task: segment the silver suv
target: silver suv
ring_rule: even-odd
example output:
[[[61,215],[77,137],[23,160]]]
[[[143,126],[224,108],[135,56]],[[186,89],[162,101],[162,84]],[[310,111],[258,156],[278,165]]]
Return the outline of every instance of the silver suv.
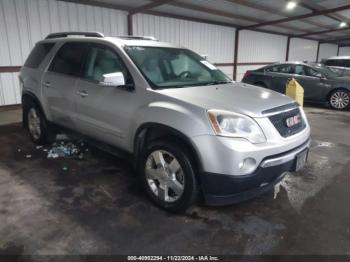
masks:
[[[147,37],[105,37],[99,33],[70,32],[51,34],[44,40],[37,43],[21,70],[20,81],[22,86],[23,122],[34,143],[49,143],[57,127],[76,132],[109,147],[130,153],[148,195],[156,204],[170,211],[183,210],[200,198],[210,205],[225,205],[249,199],[269,190],[289,171],[296,171],[302,168],[306,162],[310,140],[310,128],[302,108],[288,97],[270,90],[242,83],[235,83],[213,65],[192,51]]]

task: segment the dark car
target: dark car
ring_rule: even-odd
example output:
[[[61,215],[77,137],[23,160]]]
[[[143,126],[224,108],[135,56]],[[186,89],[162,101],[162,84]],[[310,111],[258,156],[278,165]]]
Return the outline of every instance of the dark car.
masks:
[[[350,100],[350,78],[333,71],[326,66],[318,65],[312,65],[299,62],[289,62],[285,63],[278,63],[260,68],[256,70],[247,71],[244,76],[242,82],[259,86],[285,94],[287,81],[292,78],[296,79],[304,89],[304,97],[305,101],[314,102],[328,102],[331,107],[335,109],[342,110],[349,108]]]

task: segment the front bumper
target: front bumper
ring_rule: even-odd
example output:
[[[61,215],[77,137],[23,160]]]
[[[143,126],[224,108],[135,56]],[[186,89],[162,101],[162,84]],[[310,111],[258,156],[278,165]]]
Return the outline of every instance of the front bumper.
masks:
[[[209,205],[225,205],[232,204],[248,200],[268,191],[276,184],[283,179],[287,172],[295,170],[296,159],[296,155],[301,152],[308,149],[310,145],[310,139],[309,139],[298,147],[283,153],[265,158],[260,164],[258,168],[251,174],[243,176],[237,176],[212,173],[203,173],[201,176],[201,186],[205,201]]]

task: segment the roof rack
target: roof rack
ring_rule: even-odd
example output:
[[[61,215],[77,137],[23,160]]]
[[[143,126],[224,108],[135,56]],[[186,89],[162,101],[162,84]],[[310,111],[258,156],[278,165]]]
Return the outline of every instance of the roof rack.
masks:
[[[145,40],[158,41],[155,37],[151,36],[116,36],[119,38],[129,40]]]
[[[59,32],[57,33],[53,33],[48,35],[45,39],[50,39],[63,37],[74,36],[78,36],[95,37],[102,38],[105,36],[102,33],[98,32]]]

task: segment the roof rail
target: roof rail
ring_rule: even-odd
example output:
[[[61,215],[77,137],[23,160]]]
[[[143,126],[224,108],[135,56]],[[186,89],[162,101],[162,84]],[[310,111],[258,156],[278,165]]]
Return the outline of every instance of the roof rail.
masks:
[[[48,36],[44,39],[50,39],[63,37],[74,36],[78,36],[95,37],[102,38],[105,36],[102,33],[98,32],[57,32],[59,33],[54,33],[47,35]]]
[[[118,38],[130,40],[145,40],[158,41],[155,37],[151,36],[117,36]]]

